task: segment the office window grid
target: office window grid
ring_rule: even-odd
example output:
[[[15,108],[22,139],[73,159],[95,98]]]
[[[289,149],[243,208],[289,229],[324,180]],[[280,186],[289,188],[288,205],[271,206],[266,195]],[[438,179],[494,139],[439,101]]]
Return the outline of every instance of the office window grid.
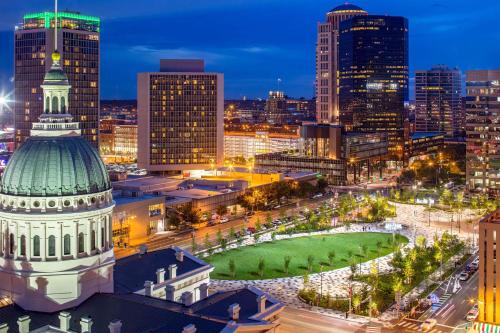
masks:
[[[150,83],[150,161],[152,165],[199,164],[209,164],[217,161],[217,75],[207,74],[178,75],[172,74],[151,75]]]

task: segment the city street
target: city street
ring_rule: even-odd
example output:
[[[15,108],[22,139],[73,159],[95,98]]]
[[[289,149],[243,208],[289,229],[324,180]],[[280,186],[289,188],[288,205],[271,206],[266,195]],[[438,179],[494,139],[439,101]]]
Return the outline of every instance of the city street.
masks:
[[[287,307],[281,314],[281,320],[280,333],[330,333],[365,332],[365,325],[356,322],[335,318],[325,315],[304,310]]]

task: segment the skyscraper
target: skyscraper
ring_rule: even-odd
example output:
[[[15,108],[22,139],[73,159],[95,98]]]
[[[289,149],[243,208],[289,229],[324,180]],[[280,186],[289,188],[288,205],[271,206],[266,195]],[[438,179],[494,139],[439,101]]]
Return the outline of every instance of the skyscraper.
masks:
[[[162,173],[204,169],[219,165],[223,162],[223,142],[224,130],[223,126],[224,110],[224,83],[223,74],[205,72],[203,60],[161,60],[160,72],[138,73],[138,131],[139,135],[138,154],[138,166],[151,172]]]
[[[69,98],[69,111],[81,125],[82,134],[95,148],[98,144],[98,135],[99,103],[100,99],[99,86],[100,38],[100,19],[96,17],[83,15],[73,12],[58,12],[57,48],[61,54],[64,71],[68,77],[71,88]],[[39,13],[29,14],[24,16],[22,25],[15,30],[15,101],[15,126],[16,130],[15,137],[17,147],[28,138],[32,122],[36,122],[43,109],[42,92],[40,86],[43,81],[45,72],[51,67],[52,62],[49,56],[54,50],[54,12],[43,12]]]
[[[448,138],[461,133],[462,104],[461,106],[461,72],[457,68],[451,69],[443,65],[438,65],[429,70],[416,71],[415,85],[416,101],[416,115],[415,119],[416,125],[416,131],[423,132],[444,132]]]
[[[388,134],[389,146],[389,152],[391,156],[400,158],[402,156],[406,133],[405,128],[405,103],[408,99],[408,22],[406,18],[390,16],[367,15],[353,17],[340,23],[339,48],[339,82],[340,122],[349,130],[364,132],[383,132]]]
[[[491,196],[500,197],[500,141],[497,134],[500,133],[500,70],[473,70],[466,73],[466,87],[467,91],[466,106],[466,180],[468,189],[472,191],[481,191],[488,192]]]
[[[339,119],[338,84],[338,46],[339,26],[340,22],[354,16],[367,15],[367,12],[357,6],[347,3],[336,7],[327,13],[325,23],[318,23],[318,28],[316,48],[316,111],[318,123],[338,123]]]

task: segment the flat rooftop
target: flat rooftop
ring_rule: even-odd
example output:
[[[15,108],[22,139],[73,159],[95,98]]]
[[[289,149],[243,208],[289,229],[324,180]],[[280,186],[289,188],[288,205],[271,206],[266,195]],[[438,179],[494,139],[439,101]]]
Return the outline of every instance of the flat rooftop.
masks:
[[[117,195],[113,195],[113,199],[115,202],[117,206],[131,203],[144,201],[147,200],[156,199],[154,198],[161,200],[161,199],[165,200],[165,196],[159,196],[146,194],[138,197],[129,196]]]
[[[220,195],[225,193],[223,192],[215,191],[196,188],[192,188],[194,189],[178,190],[168,192],[168,196],[179,197],[183,198],[196,199],[201,199],[215,196]]]
[[[168,191],[174,189],[176,189],[178,185],[184,181],[183,179],[170,177],[148,176],[144,177],[127,179],[127,180],[113,182],[112,185],[114,189],[132,190],[153,191]]]

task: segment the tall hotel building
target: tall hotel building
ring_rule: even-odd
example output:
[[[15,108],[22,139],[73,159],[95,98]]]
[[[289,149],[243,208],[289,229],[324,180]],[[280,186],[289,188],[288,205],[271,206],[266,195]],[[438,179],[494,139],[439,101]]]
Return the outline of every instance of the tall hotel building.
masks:
[[[452,137],[460,133],[462,124],[461,85],[461,72],[457,69],[450,69],[446,66],[442,65],[438,65],[429,70],[416,71],[415,85],[416,101],[416,114],[415,119],[417,132],[442,132],[448,137]]]
[[[350,130],[361,132],[378,132],[387,133],[389,142],[389,153],[391,157],[402,158],[405,138],[409,134],[405,130],[405,122],[406,118],[405,103],[408,99],[408,22],[406,18],[390,16],[366,15],[368,16],[356,16],[340,22],[339,43],[339,83],[340,123]]]
[[[348,19],[354,16],[367,15],[366,11],[352,4],[343,4],[329,11],[326,16],[326,22],[322,23],[318,23],[318,30],[316,48],[316,113],[317,123],[339,123],[338,81],[338,50],[339,26],[341,21]]]
[[[80,124],[82,134],[96,149],[98,145],[99,111],[100,101],[99,83],[100,43],[100,19],[96,17],[83,15],[73,12],[58,12],[57,48],[61,55],[63,69],[68,77],[71,88],[69,96],[69,108],[68,113],[72,114]],[[54,21],[55,16],[52,11],[24,15],[23,22],[15,31],[15,101],[15,139],[17,147],[28,138],[33,122],[37,121],[43,109],[43,102],[41,85],[43,81],[45,73],[51,68],[52,62],[49,55],[54,52]]]
[[[466,181],[468,189],[472,191],[484,191],[497,198],[500,198],[500,140],[499,136],[500,130],[500,70],[474,70],[466,72],[466,87],[467,91],[466,106]]]
[[[224,115],[224,81],[223,74],[205,72],[203,60],[160,60],[160,72],[138,73],[138,131],[139,135],[138,150],[138,164],[140,168],[144,168],[153,173],[172,173],[183,171],[206,169],[223,163],[224,135],[223,119]]]

